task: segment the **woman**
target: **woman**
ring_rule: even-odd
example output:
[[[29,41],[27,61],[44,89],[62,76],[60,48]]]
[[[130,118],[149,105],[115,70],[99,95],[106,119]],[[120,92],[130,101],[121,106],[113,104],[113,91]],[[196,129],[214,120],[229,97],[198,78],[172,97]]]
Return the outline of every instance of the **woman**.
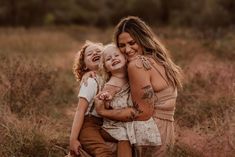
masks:
[[[128,60],[128,67],[127,67],[132,99],[134,103],[134,107],[120,110],[106,110],[103,105],[97,104],[96,109],[99,115],[103,117],[122,121],[139,120],[147,120],[152,117],[153,117],[159,129],[161,135],[162,147],[151,149],[151,156],[164,156],[166,153],[168,148],[172,147],[174,143],[174,127],[173,123],[174,119],[175,104],[177,95],[177,88],[182,88],[181,79],[181,69],[176,65],[172,61],[163,45],[159,42],[151,29],[142,20],[137,17],[130,16],[121,20],[115,29],[114,36],[114,41],[121,52],[125,55]],[[146,156],[141,146],[136,149],[138,156]]]

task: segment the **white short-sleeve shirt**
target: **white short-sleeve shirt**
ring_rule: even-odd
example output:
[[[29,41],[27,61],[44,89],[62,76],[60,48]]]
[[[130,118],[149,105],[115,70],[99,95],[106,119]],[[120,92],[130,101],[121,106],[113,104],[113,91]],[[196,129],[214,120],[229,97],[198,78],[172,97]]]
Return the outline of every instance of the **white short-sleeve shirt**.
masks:
[[[80,88],[78,96],[80,98],[85,98],[87,101],[89,105],[88,104],[88,108],[85,114],[86,115],[88,115],[91,108],[94,102],[94,97],[96,96],[98,89],[99,86],[98,85],[96,80],[94,79],[96,78],[88,78],[87,83],[87,85],[86,85],[83,83]],[[92,112],[91,113],[91,114],[97,117],[100,117],[96,112],[94,108]]]

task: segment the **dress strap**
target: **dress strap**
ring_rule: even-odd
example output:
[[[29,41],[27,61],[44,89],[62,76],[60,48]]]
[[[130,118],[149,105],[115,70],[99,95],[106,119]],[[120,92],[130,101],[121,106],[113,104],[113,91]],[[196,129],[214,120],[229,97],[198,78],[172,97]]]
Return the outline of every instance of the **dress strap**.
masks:
[[[152,67],[157,71],[167,84],[168,86],[169,84],[169,82],[163,75],[160,71],[149,58],[142,55],[139,55],[138,57],[141,62],[142,63],[138,63],[137,61],[136,65],[138,68],[142,68],[143,66],[146,70],[150,70]],[[150,57],[154,60],[155,62],[154,58]]]
[[[95,107],[95,103],[93,102],[91,107],[89,111],[89,115],[91,115]],[[97,79],[95,77],[95,79],[97,86],[97,90],[96,94],[100,93],[99,92],[99,88],[100,90],[99,85],[99,83]]]
[[[145,57],[141,55],[139,55],[135,57],[130,60],[130,61],[134,61],[135,60],[136,61],[135,64],[137,68],[143,68],[144,66],[144,69],[149,70],[151,69],[151,65],[149,64],[151,64],[149,60]]]

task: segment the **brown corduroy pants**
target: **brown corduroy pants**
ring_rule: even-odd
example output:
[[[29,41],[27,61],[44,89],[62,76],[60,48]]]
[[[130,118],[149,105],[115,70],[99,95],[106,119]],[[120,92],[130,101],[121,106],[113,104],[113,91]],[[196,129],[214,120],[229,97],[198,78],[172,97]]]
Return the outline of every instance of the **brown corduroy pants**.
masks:
[[[101,130],[102,122],[103,124],[102,118],[94,117],[96,116],[86,115],[84,121],[83,126],[80,132],[79,136],[79,140],[81,144],[83,149],[91,155],[95,157],[112,157],[112,151],[110,147],[106,144],[104,139],[101,135]]]

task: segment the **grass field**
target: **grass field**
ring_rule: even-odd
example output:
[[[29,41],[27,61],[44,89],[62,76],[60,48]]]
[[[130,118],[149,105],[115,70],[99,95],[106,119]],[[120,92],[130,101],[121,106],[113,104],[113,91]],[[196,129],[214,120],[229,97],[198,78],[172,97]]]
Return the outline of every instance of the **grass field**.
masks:
[[[72,73],[73,57],[85,40],[97,41],[105,43],[111,42],[112,32],[112,28],[101,30],[95,28],[79,27],[72,26],[70,27],[52,27],[27,29],[21,28],[0,28],[0,145],[0,157],[14,156],[21,157],[58,157],[64,156],[68,149],[70,131],[77,101],[78,83],[76,83]],[[208,30],[203,32],[187,28],[176,28],[166,27],[164,28],[154,28],[155,32],[170,51],[172,56],[176,63],[182,67],[184,72],[184,88],[179,93],[176,109],[175,120],[177,142],[173,154],[174,157],[185,157],[210,156],[217,157],[224,156],[229,157],[235,154],[235,59],[235,31],[232,29],[213,31]]]

